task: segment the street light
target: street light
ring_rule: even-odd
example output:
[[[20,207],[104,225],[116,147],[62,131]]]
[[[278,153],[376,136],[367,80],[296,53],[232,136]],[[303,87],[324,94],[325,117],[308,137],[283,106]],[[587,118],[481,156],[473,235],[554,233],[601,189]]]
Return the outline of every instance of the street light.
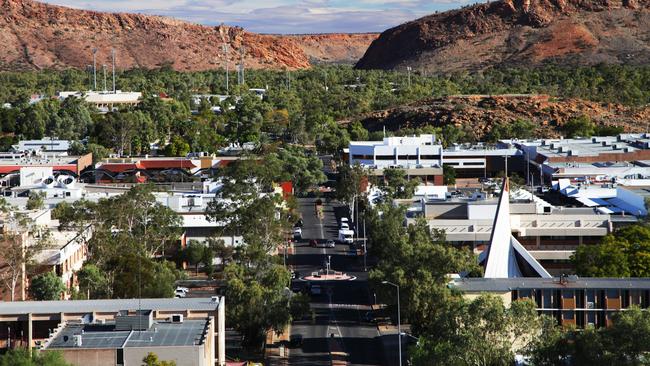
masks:
[[[398,349],[399,365],[402,366],[402,362],[401,341],[401,331],[400,304],[399,285],[396,284],[388,281],[382,281],[382,284],[394,286],[397,290],[397,295],[398,317]]]

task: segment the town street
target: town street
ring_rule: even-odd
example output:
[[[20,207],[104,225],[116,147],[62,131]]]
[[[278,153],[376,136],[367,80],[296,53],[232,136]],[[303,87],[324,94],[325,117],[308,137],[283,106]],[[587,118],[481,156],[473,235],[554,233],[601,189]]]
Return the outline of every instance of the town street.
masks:
[[[313,248],[309,246],[309,239],[317,239],[323,241],[329,239],[336,240],[338,233],[338,219],[345,209],[339,204],[328,203],[323,198],[324,212],[322,220],[315,213],[315,198],[302,198],[298,200],[303,219],[303,239],[294,245],[294,253],[289,258],[289,262],[300,275],[304,276],[324,268],[329,256],[332,270],[344,272],[357,278],[351,281],[333,281],[321,283],[323,290],[322,295],[312,295],[311,307],[317,315],[313,321],[311,316],[293,322],[291,333],[303,335],[302,347],[290,349],[290,365],[329,365],[333,364],[364,365],[379,365],[382,353],[379,349],[378,333],[375,325],[363,320],[373,299],[373,294],[368,291],[367,274],[363,269],[363,258],[352,251],[348,245],[337,243],[336,248]],[[304,281],[294,280],[294,287],[299,283],[308,284]]]

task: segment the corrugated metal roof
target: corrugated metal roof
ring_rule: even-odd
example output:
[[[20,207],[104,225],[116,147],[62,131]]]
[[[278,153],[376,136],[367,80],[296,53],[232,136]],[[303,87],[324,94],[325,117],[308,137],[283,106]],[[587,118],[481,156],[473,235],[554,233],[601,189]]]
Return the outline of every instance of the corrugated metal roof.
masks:
[[[156,310],[192,310],[207,311],[216,310],[218,303],[209,298],[162,298],[158,299],[125,299],[103,300],[79,300],[45,301],[5,302],[0,302],[0,315],[41,314],[67,313],[117,312],[121,310],[134,310],[138,308]]]

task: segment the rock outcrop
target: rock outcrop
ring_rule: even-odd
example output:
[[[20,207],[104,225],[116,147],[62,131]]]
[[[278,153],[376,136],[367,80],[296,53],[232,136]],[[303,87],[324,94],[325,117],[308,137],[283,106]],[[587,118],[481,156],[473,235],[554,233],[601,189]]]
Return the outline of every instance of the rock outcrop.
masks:
[[[410,66],[417,70],[436,72],[479,70],[500,65],[527,67],[549,62],[570,65],[591,65],[601,63],[619,63],[646,64],[650,59],[650,0],[500,0],[471,6],[425,17],[385,31],[371,45],[364,56],[357,64],[358,69],[392,69]]]
[[[243,48],[246,68],[300,69],[309,67],[313,62],[349,61],[356,56],[360,57],[372,40],[368,35],[322,35],[317,38],[269,35],[264,35],[248,32],[241,28],[221,25],[214,27],[199,25],[163,17],[122,13],[106,13],[73,9],[45,4],[31,0],[0,0],[0,42],[3,46],[0,56],[0,70],[25,70],[74,67],[83,68],[92,63],[92,50],[97,48],[97,61],[99,65],[110,63],[111,48],[116,48],[118,68],[154,68],[166,65],[182,71],[208,70],[224,66],[226,61],[223,45],[228,43],[228,57],[231,70],[240,59]],[[331,50],[337,50],[338,46],[341,56],[327,54]]]
[[[419,128],[427,125],[437,127],[452,124],[474,135],[477,140],[482,140],[495,124],[509,123],[518,119],[530,120],[536,128],[536,136],[559,137],[561,133],[561,126],[572,118],[587,115],[598,125],[621,126],[627,132],[646,132],[650,126],[650,106],[636,108],[612,103],[601,103],[577,99],[565,99],[542,95],[469,95],[427,99],[407,105],[387,110],[373,112],[360,118],[363,125],[371,131],[381,131],[385,127],[389,132],[405,128]]]

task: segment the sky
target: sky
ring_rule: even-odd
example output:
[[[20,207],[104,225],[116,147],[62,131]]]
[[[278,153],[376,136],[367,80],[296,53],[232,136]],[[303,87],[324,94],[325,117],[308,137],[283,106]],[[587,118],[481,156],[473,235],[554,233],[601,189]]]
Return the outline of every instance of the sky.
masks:
[[[223,23],[229,25],[240,26],[250,31],[261,33],[281,33],[285,34],[346,32],[344,33],[379,32],[408,21],[439,11],[457,8],[477,1],[475,0],[288,0],[39,0],[43,2],[83,9],[113,12],[134,12],[157,15],[169,16],[188,21],[208,25],[217,25]]]

